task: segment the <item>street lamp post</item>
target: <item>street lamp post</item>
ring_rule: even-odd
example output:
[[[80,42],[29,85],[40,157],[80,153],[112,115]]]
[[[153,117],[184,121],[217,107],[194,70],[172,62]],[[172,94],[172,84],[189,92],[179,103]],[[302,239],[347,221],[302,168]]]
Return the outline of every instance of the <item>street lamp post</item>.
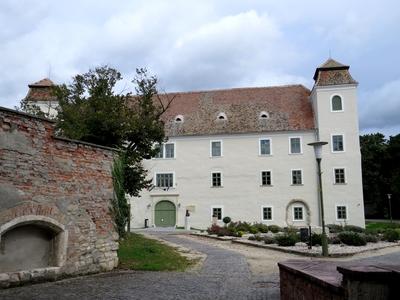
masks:
[[[325,228],[324,209],[323,200],[322,179],[321,165],[322,155],[322,146],[328,144],[327,142],[319,141],[311,143],[307,145],[312,146],[313,146],[316,158],[318,170],[318,179],[319,192],[320,206],[320,210],[322,230],[322,235],[321,239],[322,247],[322,255],[324,256],[328,256],[328,244],[326,232]]]
[[[387,194],[389,205],[389,211],[390,221],[392,224],[393,220],[392,217],[391,202],[391,198],[392,194]]]

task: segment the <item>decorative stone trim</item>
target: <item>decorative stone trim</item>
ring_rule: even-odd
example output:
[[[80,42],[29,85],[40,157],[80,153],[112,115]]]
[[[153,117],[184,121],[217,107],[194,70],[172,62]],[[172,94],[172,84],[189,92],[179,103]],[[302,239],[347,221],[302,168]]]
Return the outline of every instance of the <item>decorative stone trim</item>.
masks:
[[[286,224],[289,226],[293,226],[293,222],[290,218],[290,208],[293,206],[291,205],[298,204],[303,205],[305,209],[305,221],[308,227],[311,223],[311,211],[309,205],[304,200],[300,199],[294,199],[290,201],[289,202],[286,207],[286,218],[285,216]]]

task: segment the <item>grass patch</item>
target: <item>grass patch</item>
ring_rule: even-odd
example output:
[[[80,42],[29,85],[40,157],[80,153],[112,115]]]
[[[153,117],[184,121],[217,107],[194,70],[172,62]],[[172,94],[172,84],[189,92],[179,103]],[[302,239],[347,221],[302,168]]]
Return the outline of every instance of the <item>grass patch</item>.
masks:
[[[400,224],[399,223],[381,222],[367,222],[366,225],[366,229],[369,230],[382,230],[391,229],[400,228]]]
[[[118,253],[119,261],[119,268],[124,269],[158,271],[183,271],[195,262],[181,255],[172,247],[155,240],[147,238],[139,234],[130,233],[126,235],[125,239],[120,241]]]

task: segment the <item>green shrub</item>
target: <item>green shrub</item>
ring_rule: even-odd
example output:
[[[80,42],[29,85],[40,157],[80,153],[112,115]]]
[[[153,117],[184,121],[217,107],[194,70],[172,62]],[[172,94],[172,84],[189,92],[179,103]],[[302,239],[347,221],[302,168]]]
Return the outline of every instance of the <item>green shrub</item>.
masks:
[[[284,233],[286,234],[276,236],[275,239],[278,245],[281,246],[285,247],[290,246],[294,246],[298,240],[297,236],[292,234],[290,234]]]
[[[227,216],[223,218],[223,223],[226,225],[230,223],[231,222],[231,218]]]
[[[256,239],[255,235],[251,235],[253,236],[249,236],[248,239],[248,240],[255,241]]]
[[[353,225],[346,225],[343,227],[343,231],[355,232],[360,233],[364,233],[365,231],[365,229],[361,227]]]
[[[263,240],[263,236],[262,236],[258,234],[256,234],[255,237],[256,241],[262,241]]]
[[[311,242],[312,246],[318,245],[322,245],[322,234],[312,233],[311,238]]]
[[[340,237],[334,236],[329,238],[328,239],[328,243],[331,244],[340,244],[341,242],[339,238]]]
[[[284,232],[288,234],[297,234],[299,232],[299,228],[297,228],[293,226],[287,226],[289,227],[285,227],[283,228],[283,232]]]
[[[333,224],[329,224],[325,226],[329,228],[330,233],[338,233],[344,231],[342,225]]]
[[[236,237],[242,237],[244,234],[244,232],[242,231],[236,231],[235,234]]]
[[[263,239],[265,244],[274,244],[276,243],[276,239],[272,237],[268,236],[265,236]]]
[[[249,223],[245,222],[240,222],[241,221],[237,222],[231,222],[229,225],[229,227],[235,228],[237,231],[250,232],[250,228],[253,226]]]
[[[257,228],[253,226],[252,225],[249,229],[249,233],[253,234],[257,234],[259,232]]]
[[[363,246],[367,244],[365,237],[361,234],[357,232],[345,231],[342,232],[337,235],[341,242],[347,245],[356,246]]]
[[[399,232],[394,229],[387,229],[383,235],[383,239],[386,241],[390,242],[394,242],[400,239],[400,235]]]
[[[365,234],[364,236],[367,243],[369,242],[370,243],[377,243],[378,241],[378,237],[375,235],[369,234]]]
[[[268,226],[266,224],[260,223],[257,223],[253,224],[253,228],[254,227],[259,231],[257,232],[266,233],[268,232]]]
[[[277,233],[282,231],[282,228],[276,225],[269,225],[268,227],[269,231],[271,231],[273,233]]]

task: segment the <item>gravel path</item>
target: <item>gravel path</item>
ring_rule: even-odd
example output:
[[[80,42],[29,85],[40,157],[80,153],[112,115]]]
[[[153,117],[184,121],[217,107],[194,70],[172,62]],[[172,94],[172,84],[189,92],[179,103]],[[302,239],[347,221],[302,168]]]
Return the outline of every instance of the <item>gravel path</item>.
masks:
[[[77,299],[81,300],[86,299],[279,299],[279,288],[277,275],[259,276],[252,276],[245,257],[239,253],[166,233],[152,233],[170,242],[207,254],[207,256],[199,272],[188,272],[184,273],[174,272],[118,272],[75,278],[52,283],[39,284],[4,290],[0,291],[0,299]]]

